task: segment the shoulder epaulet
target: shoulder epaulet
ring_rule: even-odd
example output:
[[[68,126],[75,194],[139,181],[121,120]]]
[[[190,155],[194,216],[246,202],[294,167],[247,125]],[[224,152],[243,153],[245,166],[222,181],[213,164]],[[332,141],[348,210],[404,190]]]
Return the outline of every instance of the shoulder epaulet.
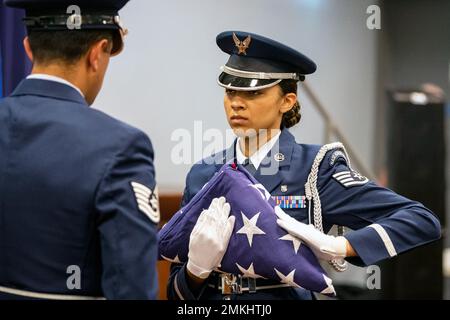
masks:
[[[336,150],[332,151],[331,155],[329,158],[329,163],[330,167],[333,167],[336,163],[338,161],[344,161],[347,166],[349,165],[349,160],[347,155],[344,150],[340,149],[334,149]]]

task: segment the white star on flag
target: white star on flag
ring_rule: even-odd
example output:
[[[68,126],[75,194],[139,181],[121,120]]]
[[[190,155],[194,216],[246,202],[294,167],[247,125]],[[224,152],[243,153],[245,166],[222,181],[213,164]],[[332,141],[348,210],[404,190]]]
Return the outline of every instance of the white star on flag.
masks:
[[[179,258],[178,253],[173,259],[166,257],[163,255],[161,255],[162,258],[170,262],[175,263],[181,263],[180,259]]]
[[[260,214],[260,212],[259,212],[253,216],[250,220],[246,217],[242,211],[241,210],[242,217],[244,224],[244,225],[241,229],[236,232],[239,234],[246,234],[249,242],[250,247],[252,246],[252,242],[254,234],[266,234],[266,233],[256,226],[256,224]]]
[[[300,245],[301,245],[301,241],[296,237],[293,236],[289,234],[286,234],[286,235],[280,238],[279,239],[279,240],[292,241],[295,252],[297,255]]]
[[[271,196],[271,195],[265,188],[262,184],[250,184],[248,185],[258,191],[261,195],[262,198],[267,201]]]
[[[287,276],[283,274],[275,268],[274,269],[275,271],[280,278],[280,281],[289,285],[297,288],[301,288],[301,286],[300,286],[294,282],[294,275],[296,270],[295,269],[290,272]]]
[[[246,269],[241,266],[237,263],[236,264],[239,269],[243,274],[244,277],[253,278],[253,279],[262,278],[266,279],[265,278],[255,273],[253,265],[253,262],[252,262],[249,267],[250,268]]]
[[[332,284],[332,280],[328,277],[325,275],[323,275],[325,281],[328,286],[328,287],[324,289],[321,293],[322,294],[336,294],[334,287]]]

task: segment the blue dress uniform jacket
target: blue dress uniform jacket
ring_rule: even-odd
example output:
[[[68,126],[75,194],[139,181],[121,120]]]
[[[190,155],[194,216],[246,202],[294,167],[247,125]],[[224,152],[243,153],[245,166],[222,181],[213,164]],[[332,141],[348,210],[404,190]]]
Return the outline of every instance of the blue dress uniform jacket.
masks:
[[[355,265],[366,266],[440,238],[440,224],[437,218],[421,204],[403,197],[360,176],[349,168],[347,159],[342,152],[328,151],[319,168],[317,185],[320,196],[324,231],[328,232],[333,225],[345,226],[351,229],[345,236],[359,256],[346,259]],[[308,206],[301,203],[289,203],[289,195],[302,199],[305,194],[305,185],[314,160],[321,146],[313,145],[297,144],[294,138],[287,129],[283,129],[278,142],[276,154],[270,152],[263,163],[271,163],[271,158],[277,158],[279,169],[274,175],[262,175],[263,165],[255,172],[255,179],[262,183],[275,199],[286,199],[287,205],[281,205],[284,211],[301,222],[308,223]],[[186,280],[186,265],[173,264],[168,289],[168,296],[172,299],[221,299],[221,294],[205,285],[199,293],[191,291]],[[182,206],[189,202],[192,198],[214,174],[221,166],[223,162],[214,164],[210,161],[203,161],[194,165],[187,176]],[[305,299],[305,293],[291,288],[277,288],[242,294],[234,298],[239,299]],[[228,158],[234,151],[234,145],[221,156]],[[350,177],[346,180],[341,179],[342,175]],[[355,174],[360,177],[353,178]]]
[[[159,218],[159,208],[156,200],[152,144],[144,133],[99,111],[89,108],[85,100],[74,88],[57,82],[37,79],[27,79],[22,82],[11,96],[0,101],[0,287],[40,293],[96,297],[104,297],[108,299],[156,299],[157,289],[156,261],[157,257],[157,236],[156,223]],[[138,204],[135,191],[141,188],[148,197],[151,211]],[[70,285],[75,274],[73,265],[80,270],[79,288]],[[3,293],[0,298],[15,298],[15,296]]]

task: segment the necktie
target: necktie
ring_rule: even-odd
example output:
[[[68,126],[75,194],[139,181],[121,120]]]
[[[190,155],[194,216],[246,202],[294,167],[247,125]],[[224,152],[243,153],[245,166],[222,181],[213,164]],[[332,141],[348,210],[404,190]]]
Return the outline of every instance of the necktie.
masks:
[[[244,168],[253,176],[254,176],[256,171],[257,171],[256,169],[249,159],[248,157],[247,160],[246,158],[243,164]]]

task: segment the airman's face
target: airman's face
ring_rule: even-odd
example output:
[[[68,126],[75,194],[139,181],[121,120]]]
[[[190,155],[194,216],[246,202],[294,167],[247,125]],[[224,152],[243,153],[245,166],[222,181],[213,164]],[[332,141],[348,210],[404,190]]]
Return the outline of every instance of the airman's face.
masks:
[[[280,128],[283,112],[286,103],[284,96],[280,87],[277,85],[269,88],[253,91],[238,91],[225,89],[224,104],[228,122],[230,126],[238,136],[251,136],[263,129],[269,130],[274,129],[276,130]]]

